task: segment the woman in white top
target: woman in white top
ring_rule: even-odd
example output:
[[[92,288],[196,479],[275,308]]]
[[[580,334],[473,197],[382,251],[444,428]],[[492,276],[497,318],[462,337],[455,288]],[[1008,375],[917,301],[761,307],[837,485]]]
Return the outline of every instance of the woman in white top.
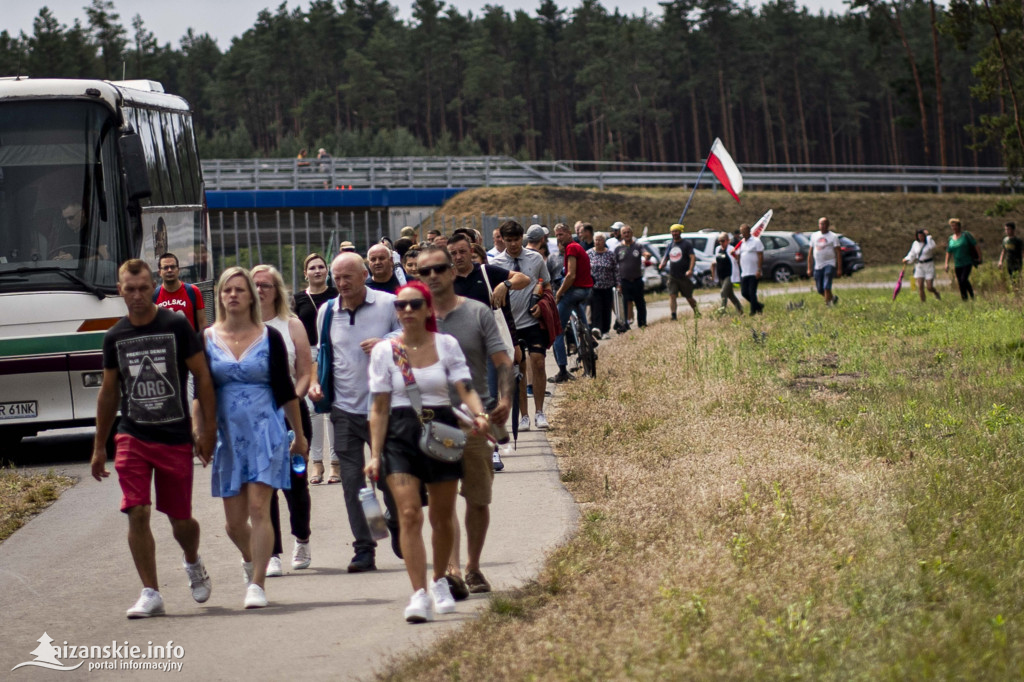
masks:
[[[399,289],[394,304],[403,329],[394,346],[388,338],[377,344],[371,353],[369,384],[372,400],[369,418],[371,458],[364,471],[375,481],[383,469],[398,509],[401,549],[414,593],[405,611],[405,619],[412,624],[432,620],[435,613],[452,613],[456,609],[445,574],[454,538],[453,518],[458,482],[462,472],[461,462],[445,463],[431,458],[421,452],[418,445],[422,426],[409,398],[402,372],[396,362],[396,345],[403,347],[420,394],[424,417],[432,413],[434,420],[452,425],[457,424],[451,405],[449,386],[453,383],[459,397],[474,413],[474,433],[485,433],[490,426],[479,395],[472,388],[471,378],[463,353],[454,337],[438,333],[429,288],[416,280]],[[421,480],[427,486],[429,517],[432,530],[433,576],[428,586],[426,572],[426,552],[422,537],[423,516],[420,493]]]
[[[290,312],[287,301],[287,292],[280,272],[271,265],[257,265],[251,272],[258,294],[262,317],[265,324],[276,329],[283,337],[288,355],[288,368],[298,396],[305,396],[310,384],[312,363],[310,347],[306,331],[300,320]],[[309,566],[311,559],[309,544],[311,504],[306,475],[298,476],[290,469],[291,488],[283,491],[289,508],[291,531],[296,539],[292,555],[292,569],[303,569]],[[270,516],[274,532],[274,549],[267,567],[266,577],[283,576],[283,571],[280,556],[283,552],[278,497],[276,489],[272,495]],[[312,424],[305,400],[299,400],[302,433],[308,441],[312,434]],[[302,454],[308,463],[308,450]],[[290,424],[291,430],[297,430],[294,425]]]
[[[934,256],[936,252],[937,246],[933,238],[923,228],[916,231],[915,240],[903,261],[906,264],[915,264],[913,276],[916,280],[920,298],[923,303],[926,299],[925,288],[935,295],[936,299],[941,299],[939,292],[934,288],[935,270]]]

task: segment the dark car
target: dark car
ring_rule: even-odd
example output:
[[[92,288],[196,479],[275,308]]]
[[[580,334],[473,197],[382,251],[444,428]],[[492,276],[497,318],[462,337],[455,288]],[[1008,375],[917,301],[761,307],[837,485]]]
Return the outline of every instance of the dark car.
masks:
[[[760,238],[764,246],[764,257],[762,271],[763,278],[778,282],[786,282],[801,276],[806,276],[807,260],[807,254],[809,247],[809,241],[802,233],[781,231],[766,231],[761,234]]]

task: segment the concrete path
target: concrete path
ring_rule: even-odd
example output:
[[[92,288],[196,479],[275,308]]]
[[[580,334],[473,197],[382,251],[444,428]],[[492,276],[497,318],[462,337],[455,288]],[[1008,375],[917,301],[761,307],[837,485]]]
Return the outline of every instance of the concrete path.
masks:
[[[432,640],[469,619],[489,602],[486,595],[475,595],[458,606],[457,614],[439,617],[433,624],[406,625],[402,613],[411,591],[403,563],[394,556],[387,541],[378,548],[376,572],[349,575],[344,570],[353,555],[340,484],[311,486],[313,507],[312,564],[308,570],[292,571],[286,557],[284,577],[267,579],[269,609],[243,611],[244,586],[237,551],[226,536],[221,502],[210,497],[209,469],[196,468],[194,512],[202,527],[201,552],[213,581],[213,597],[201,606],[191,601],[179,551],[164,516],[153,513],[159,576],[168,616],[129,622],[124,613],[141,591],[126,542],[127,521],[118,511],[120,493],[115,474],[100,484],[89,476],[87,463],[62,468],[81,480],[52,506],[0,545],[0,671],[7,672],[24,661],[33,661],[38,639],[46,632],[56,645],[97,646],[126,643],[143,648],[172,641],[183,649],[182,668],[173,679],[233,680],[243,674],[249,679],[367,679],[388,657],[429,645]],[[522,433],[518,448],[496,479],[492,519],[482,569],[496,590],[513,588],[534,577],[545,556],[575,528],[578,510],[559,480],[556,462],[543,433]],[[90,663],[104,660],[91,658],[72,675],[96,680],[167,674],[146,671],[98,670],[83,675]],[[27,665],[10,673],[11,679],[55,679],[57,672]],[[291,537],[285,539],[286,553],[292,550]],[[72,667],[79,660],[62,661]]]

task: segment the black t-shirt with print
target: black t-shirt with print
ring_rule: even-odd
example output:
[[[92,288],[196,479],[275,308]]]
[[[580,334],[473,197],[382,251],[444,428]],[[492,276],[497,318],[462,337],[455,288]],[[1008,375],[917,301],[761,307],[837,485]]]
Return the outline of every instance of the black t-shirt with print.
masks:
[[[146,441],[170,444],[191,443],[191,423],[187,390],[187,359],[203,351],[200,341],[185,316],[158,307],[156,317],[149,324],[137,327],[132,325],[125,316],[104,335],[103,348],[104,369],[117,369],[120,375],[121,393],[121,418],[118,431]]]
[[[480,264],[474,264],[472,271],[466,276],[456,276],[453,287],[456,294],[482,303],[488,307],[492,308],[487,286],[482,273]],[[511,272],[503,267],[487,264],[486,271],[492,290],[500,285],[508,279]],[[510,330],[515,330],[514,319],[510,307],[511,292],[507,293],[505,305],[501,308]]]

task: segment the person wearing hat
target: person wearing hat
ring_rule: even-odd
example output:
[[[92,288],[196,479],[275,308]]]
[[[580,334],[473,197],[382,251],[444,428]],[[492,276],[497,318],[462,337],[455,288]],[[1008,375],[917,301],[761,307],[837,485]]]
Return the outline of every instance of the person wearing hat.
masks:
[[[624,225],[624,223],[620,221],[616,221],[609,227],[609,235],[606,240],[606,245],[608,249],[614,252],[616,248],[621,242],[621,229]]]
[[[354,245],[351,241],[343,241],[339,246],[339,253],[352,252],[356,252],[356,249]]]
[[[417,236],[416,229],[411,226],[404,226],[400,232],[400,238],[408,238],[415,242],[417,241]]]
[[[667,247],[664,255],[658,267],[659,271],[665,268],[667,263],[669,268],[667,286],[669,297],[671,320],[677,320],[677,296],[681,294],[687,301],[691,307],[696,318],[700,317],[696,299],[692,296],[693,288],[692,276],[696,261],[694,250],[691,241],[682,239],[683,224],[674,224],[669,228],[673,240]]]

